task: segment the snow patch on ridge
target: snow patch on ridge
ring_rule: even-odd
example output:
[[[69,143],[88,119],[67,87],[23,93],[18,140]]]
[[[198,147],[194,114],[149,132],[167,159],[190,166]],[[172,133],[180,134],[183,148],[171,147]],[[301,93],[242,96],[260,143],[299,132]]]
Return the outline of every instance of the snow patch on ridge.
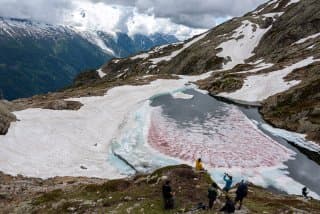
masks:
[[[106,76],[106,73],[103,72],[101,68],[97,70],[97,72],[100,78],[104,78],[102,77]]]
[[[271,67],[275,64],[270,63],[266,63],[262,62],[258,64],[255,66],[257,67],[251,70],[238,72],[236,73],[239,74],[244,73],[244,74],[248,73],[252,73],[266,69]]]
[[[242,88],[234,92],[230,93],[220,93],[219,96],[221,96],[233,99],[238,100],[249,102],[257,102],[262,101],[267,98],[278,93],[285,91],[294,86],[300,83],[300,81],[293,80],[293,81],[286,82],[283,78],[290,74],[293,70],[307,66],[313,63],[313,62],[320,61],[320,59],[315,60],[312,56],[306,59],[285,68],[284,69],[263,74],[248,76],[245,80]]]
[[[290,2],[288,2],[286,6],[285,7],[285,8],[292,4],[295,4],[301,1],[299,0],[290,0]]]
[[[176,57],[177,56],[186,49],[191,46],[195,43],[199,41],[205,37],[208,33],[205,33],[199,36],[198,36],[192,40],[185,44],[184,45],[181,49],[174,51],[168,56],[161,57],[157,58],[150,59],[150,60],[153,64],[157,64],[163,61],[169,61]]]
[[[316,38],[320,36],[320,33],[316,33],[316,34],[311,35],[305,38],[301,39],[294,43],[295,44],[300,44],[304,43],[309,40],[312,39]]]
[[[222,57],[226,59],[230,58],[231,61],[227,62],[223,68],[227,70],[228,69],[233,69],[236,65],[244,63],[244,61],[254,55],[253,51],[260,41],[263,36],[271,27],[265,29],[261,29],[258,25],[247,20],[245,20],[240,27],[235,30],[234,33],[229,40],[220,44],[217,48],[222,48],[221,52],[216,55]]]

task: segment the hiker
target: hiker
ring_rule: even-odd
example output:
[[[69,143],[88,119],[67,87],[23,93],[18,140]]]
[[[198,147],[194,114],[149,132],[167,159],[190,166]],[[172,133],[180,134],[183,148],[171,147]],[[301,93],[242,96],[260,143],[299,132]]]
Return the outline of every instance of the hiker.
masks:
[[[199,171],[204,171],[205,170],[203,166],[201,158],[199,158],[196,162],[195,169]]]
[[[308,199],[309,198],[308,195],[309,193],[307,187],[304,187],[302,190],[302,194],[304,198]]]
[[[212,208],[216,199],[218,195],[218,187],[216,183],[212,183],[212,184],[208,189],[208,194],[209,206],[208,204],[209,209],[213,209]]]
[[[239,185],[236,191],[235,206],[239,200],[240,204],[238,209],[240,210],[242,206],[243,199],[247,196],[248,191],[248,187],[247,183],[242,180]]]
[[[235,207],[234,203],[229,196],[226,196],[226,202],[224,206],[220,209],[220,212],[229,213],[234,213],[235,211]]]
[[[174,205],[174,201],[173,197],[174,195],[174,191],[173,193],[170,185],[170,181],[168,179],[163,186],[162,189],[162,190],[164,201],[164,208],[167,209],[173,209]]]
[[[232,178],[233,180],[232,176],[226,173],[225,173],[223,178],[226,183],[225,188],[224,186],[223,191],[227,192],[228,193],[231,188],[232,184]]]

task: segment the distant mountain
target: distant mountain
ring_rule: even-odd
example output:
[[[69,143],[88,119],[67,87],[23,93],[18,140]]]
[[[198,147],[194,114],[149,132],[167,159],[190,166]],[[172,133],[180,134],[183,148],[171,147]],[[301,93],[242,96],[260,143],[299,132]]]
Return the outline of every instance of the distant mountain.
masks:
[[[171,43],[178,41],[174,36],[159,34],[149,36],[143,35],[135,35],[131,37],[123,33],[116,33],[113,35],[100,31],[80,31],[72,26],[52,25],[23,19],[5,18],[0,18],[0,88],[5,98],[10,100],[58,90],[70,84],[76,75],[84,70],[97,67],[114,57],[126,57],[132,55],[141,51],[145,51],[155,46]]]

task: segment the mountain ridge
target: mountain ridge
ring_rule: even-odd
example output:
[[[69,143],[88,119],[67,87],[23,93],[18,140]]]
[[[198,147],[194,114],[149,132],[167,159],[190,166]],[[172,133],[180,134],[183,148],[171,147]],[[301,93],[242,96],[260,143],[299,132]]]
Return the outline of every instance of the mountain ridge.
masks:
[[[0,45],[1,49],[0,60],[0,87],[5,97],[10,100],[21,97],[28,97],[35,94],[46,93],[50,91],[55,91],[69,85],[77,74],[86,69],[98,67],[106,61],[116,56],[126,57],[141,51],[145,51],[156,45],[161,45],[178,41],[174,36],[160,34],[156,34],[148,36],[144,35],[136,35],[131,38],[127,34],[121,33],[116,33],[116,37],[101,31],[97,32],[84,31],[76,31],[72,26],[54,25],[24,19],[6,18],[0,17]]]

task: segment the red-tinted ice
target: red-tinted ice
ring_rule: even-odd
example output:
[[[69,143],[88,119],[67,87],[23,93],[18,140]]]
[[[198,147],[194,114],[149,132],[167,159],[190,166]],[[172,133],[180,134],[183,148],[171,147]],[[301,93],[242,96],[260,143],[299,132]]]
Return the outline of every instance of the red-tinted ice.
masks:
[[[203,162],[209,167],[241,167],[245,168],[270,167],[278,165],[289,159],[294,153],[270,138],[256,128],[254,124],[239,110],[235,107],[231,107],[224,116],[208,116],[207,120],[203,123],[196,122],[190,122],[184,126],[179,125],[172,119],[163,115],[161,108],[155,108],[152,113],[148,137],[148,143],[155,149],[166,155],[184,160],[189,162],[193,162],[198,158],[202,158]]]

